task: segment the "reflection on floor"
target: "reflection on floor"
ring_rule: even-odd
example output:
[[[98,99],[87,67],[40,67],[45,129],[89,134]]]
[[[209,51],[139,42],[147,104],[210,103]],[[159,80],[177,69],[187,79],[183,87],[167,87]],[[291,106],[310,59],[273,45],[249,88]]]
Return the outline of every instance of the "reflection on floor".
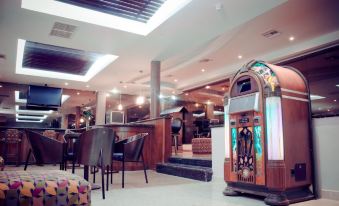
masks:
[[[192,145],[190,144],[184,144],[180,146],[179,147],[177,153],[178,154],[175,154],[174,147],[173,145],[172,150],[172,157],[190,158],[204,159],[208,159],[211,160],[211,154],[193,154],[192,149]]]
[[[152,205],[161,206],[245,206],[261,206],[265,205],[261,198],[249,197],[227,197],[222,194],[225,184],[222,180],[214,180],[210,182],[203,182],[172,176],[157,173],[153,171],[148,171],[149,177],[149,184],[144,183],[143,171],[138,171],[134,172],[127,172],[125,176],[126,180],[124,189],[121,188],[121,173],[114,174],[114,184],[110,186],[109,190],[106,194],[106,198],[104,201],[101,197],[101,190],[92,191],[92,206],[129,206],[133,205],[144,206],[154,206]],[[339,206],[339,202],[330,200],[321,199],[295,204],[295,206],[316,206],[320,205],[333,206]],[[46,166],[42,167],[34,166],[29,166],[27,170],[43,170],[58,169],[58,166]],[[6,167],[6,170],[23,170],[23,167]],[[77,168],[76,173],[82,177],[83,170]],[[96,179],[99,180],[99,174]]]

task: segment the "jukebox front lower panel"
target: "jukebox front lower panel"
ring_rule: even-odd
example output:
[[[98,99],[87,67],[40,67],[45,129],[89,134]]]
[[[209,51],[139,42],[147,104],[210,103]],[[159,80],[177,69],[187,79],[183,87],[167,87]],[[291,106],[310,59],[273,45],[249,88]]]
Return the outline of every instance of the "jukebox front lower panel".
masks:
[[[231,149],[230,151],[231,155],[230,168],[231,171],[230,180],[236,182],[241,182],[245,183],[261,185],[265,185],[265,156],[264,154],[265,150],[263,130],[261,125],[262,121],[262,116],[255,112],[250,112],[236,115],[231,115],[230,124]]]

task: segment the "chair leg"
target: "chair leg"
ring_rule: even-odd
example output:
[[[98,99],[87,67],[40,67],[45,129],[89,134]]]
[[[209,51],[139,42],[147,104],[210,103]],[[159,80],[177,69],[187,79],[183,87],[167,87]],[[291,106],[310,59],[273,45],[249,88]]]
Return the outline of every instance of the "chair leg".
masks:
[[[103,164],[103,158],[102,149],[100,150],[100,154],[101,158],[100,156],[101,162],[101,170],[102,184],[102,194],[104,200],[105,198],[105,191],[104,176],[105,168]]]
[[[143,166],[145,178],[146,183],[148,184],[148,181],[146,169],[144,161],[143,154],[141,154],[141,155]]]
[[[113,163],[111,163],[111,184],[113,184]]]
[[[110,167],[108,164],[106,167],[106,173],[107,171],[106,176],[106,190],[108,191],[109,190],[108,186],[109,188],[109,175]]]
[[[96,167],[94,165],[93,170],[93,183],[95,183],[96,179]]]
[[[28,164],[29,159],[32,151],[31,150],[30,148],[26,159],[24,170],[26,171]]]
[[[124,182],[125,168],[125,161],[123,158],[122,165],[122,188],[124,188]]]
[[[72,174],[76,173],[75,172],[75,159],[73,159],[72,162]]]

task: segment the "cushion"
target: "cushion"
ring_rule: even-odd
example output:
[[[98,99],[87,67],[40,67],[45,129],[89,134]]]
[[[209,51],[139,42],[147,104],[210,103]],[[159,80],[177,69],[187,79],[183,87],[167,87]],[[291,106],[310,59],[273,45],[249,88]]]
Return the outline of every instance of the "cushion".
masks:
[[[193,138],[192,141],[192,152],[195,153],[201,153],[210,154],[211,152],[211,138]]]
[[[90,184],[85,180],[83,178],[64,171],[56,170],[51,170],[47,171],[0,171],[0,206],[9,205],[41,206],[45,205],[51,206],[72,205],[70,206],[78,205],[82,205],[86,206],[91,204],[90,194],[91,190]]]

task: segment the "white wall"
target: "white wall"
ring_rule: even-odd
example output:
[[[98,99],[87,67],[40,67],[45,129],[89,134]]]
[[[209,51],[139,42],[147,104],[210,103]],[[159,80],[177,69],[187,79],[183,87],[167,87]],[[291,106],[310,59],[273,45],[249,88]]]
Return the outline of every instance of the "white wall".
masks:
[[[212,168],[213,174],[212,176],[213,180],[217,180],[217,181],[224,178],[224,168],[225,148],[225,143],[226,145],[225,138],[225,128],[223,127],[214,127],[216,128],[211,128],[212,146]]]
[[[326,198],[339,200],[339,117],[330,117],[328,118],[317,118],[313,119],[313,141],[314,147],[316,174],[318,192],[321,197]]]

